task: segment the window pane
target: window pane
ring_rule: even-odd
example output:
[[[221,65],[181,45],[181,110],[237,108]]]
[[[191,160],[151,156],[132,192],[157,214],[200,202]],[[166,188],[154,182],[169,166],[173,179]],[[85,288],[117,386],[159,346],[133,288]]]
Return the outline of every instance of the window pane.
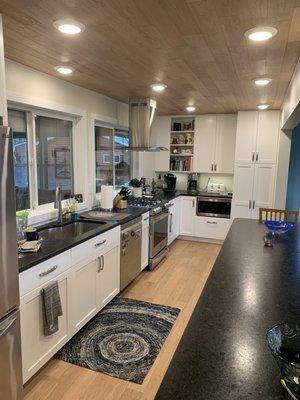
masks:
[[[102,127],[95,126],[95,160],[96,182],[96,193],[99,193],[101,190],[101,186],[106,184],[113,185],[113,129]]]
[[[13,131],[13,145],[14,167],[14,173],[16,197],[16,210],[22,210],[30,208],[29,180],[28,161],[28,151],[27,128],[26,113],[21,111],[12,110],[8,110],[8,122]]]
[[[131,177],[130,171],[131,157],[131,152],[132,151],[128,150],[129,144],[129,132],[121,130],[115,130],[114,141],[114,145],[115,149],[114,153],[115,173],[115,186],[121,186],[129,182]]]
[[[35,120],[36,130],[36,146],[37,166],[38,188],[38,205],[54,202],[55,186],[61,186],[63,199],[69,198],[73,191],[72,149],[72,122],[48,117],[37,116]]]

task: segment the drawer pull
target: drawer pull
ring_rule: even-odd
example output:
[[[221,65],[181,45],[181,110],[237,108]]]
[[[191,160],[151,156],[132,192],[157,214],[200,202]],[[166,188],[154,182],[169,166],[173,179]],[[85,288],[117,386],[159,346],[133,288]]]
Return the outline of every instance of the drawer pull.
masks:
[[[102,254],[99,258],[98,256],[98,273],[100,273],[104,268],[104,257]]]
[[[52,267],[40,273],[39,272],[39,277],[43,277],[55,271],[58,267],[57,265],[56,265]]]
[[[97,248],[106,243],[106,239],[103,240],[99,242],[94,245],[95,247],[96,248]]]
[[[213,224],[216,225],[217,223],[218,222],[209,221],[205,221],[209,224]]]
[[[145,221],[149,220],[149,217],[146,217],[146,218],[142,220]]]

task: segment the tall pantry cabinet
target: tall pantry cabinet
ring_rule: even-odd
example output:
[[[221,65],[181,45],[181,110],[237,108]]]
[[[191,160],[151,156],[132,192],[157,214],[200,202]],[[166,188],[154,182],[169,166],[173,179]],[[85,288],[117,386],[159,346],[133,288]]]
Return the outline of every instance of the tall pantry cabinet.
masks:
[[[260,207],[267,207],[272,208],[274,203],[275,183],[277,165],[280,115],[280,111],[242,111],[238,113],[235,157],[233,199],[232,208],[232,216],[235,218],[247,218],[258,219]]]

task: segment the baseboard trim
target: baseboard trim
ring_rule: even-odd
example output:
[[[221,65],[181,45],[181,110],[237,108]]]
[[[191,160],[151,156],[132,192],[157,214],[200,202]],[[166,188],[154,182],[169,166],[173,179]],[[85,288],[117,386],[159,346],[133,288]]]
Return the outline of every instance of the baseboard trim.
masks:
[[[191,236],[187,236],[181,235],[176,238],[180,240],[185,240],[199,242],[209,243],[216,244],[223,244],[224,242],[224,240],[215,239],[205,238]]]

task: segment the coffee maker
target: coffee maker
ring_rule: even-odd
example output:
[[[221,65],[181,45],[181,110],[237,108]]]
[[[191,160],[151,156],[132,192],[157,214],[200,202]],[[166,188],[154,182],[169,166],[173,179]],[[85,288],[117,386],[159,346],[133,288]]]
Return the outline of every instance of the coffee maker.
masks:
[[[192,174],[188,174],[188,184],[187,191],[192,192],[197,192],[197,174],[193,173]]]
[[[169,173],[164,175],[164,182],[163,191],[168,192],[175,192],[176,190],[176,183],[177,177],[173,174]]]

